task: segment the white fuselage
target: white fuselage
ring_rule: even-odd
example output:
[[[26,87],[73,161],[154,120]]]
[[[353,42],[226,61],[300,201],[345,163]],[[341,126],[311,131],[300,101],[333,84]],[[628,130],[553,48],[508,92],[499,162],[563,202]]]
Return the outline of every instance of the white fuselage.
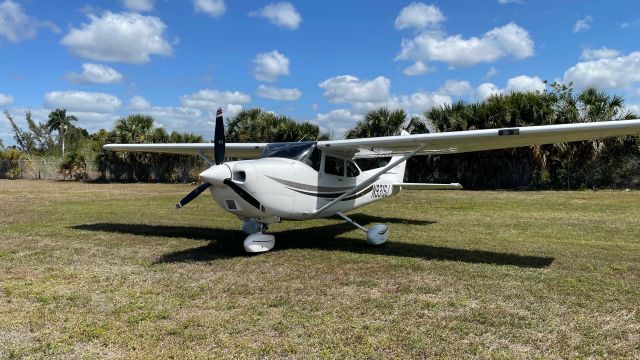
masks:
[[[317,210],[377,173],[380,169],[371,170],[348,175],[344,170],[342,176],[325,173],[325,159],[323,155],[320,167],[317,171],[305,163],[296,160],[275,157],[224,163],[231,175],[223,186],[212,186],[210,190],[216,202],[224,209],[244,220],[252,218],[267,224],[286,219],[291,220],[303,220],[315,217],[326,217],[333,216],[338,212],[345,212],[395,194],[400,190],[392,184],[401,182],[404,174],[404,162],[388,171],[372,184],[357,192],[346,197],[319,214],[314,214]]]

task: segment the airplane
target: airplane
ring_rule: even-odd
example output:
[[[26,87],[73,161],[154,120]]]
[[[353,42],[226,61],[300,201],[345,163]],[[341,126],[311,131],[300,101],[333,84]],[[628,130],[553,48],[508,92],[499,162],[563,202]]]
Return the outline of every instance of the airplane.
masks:
[[[364,232],[367,244],[380,245],[389,239],[389,227],[383,224],[374,224],[368,229],[348,217],[345,213],[373,202],[385,199],[403,190],[462,189],[460,184],[403,183],[406,162],[412,155],[449,154],[566,142],[640,133],[640,119],[625,120],[448,132],[409,135],[404,129],[400,135],[357,139],[271,143],[225,143],[222,109],[217,109],[214,138],[214,143],[108,144],[102,148],[113,151],[145,152],[199,155],[210,167],[199,174],[202,183],[175,205],[177,209],[186,205],[208,188],[218,205],[244,222],[241,230],[247,235],[243,245],[247,253],[258,253],[270,250],[275,246],[275,236],[266,232],[269,225],[286,220],[306,220],[338,216]],[[363,170],[356,164],[355,159],[391,157],[387,164],[373,169]],[[225,157],[242,160],[224,162]]]

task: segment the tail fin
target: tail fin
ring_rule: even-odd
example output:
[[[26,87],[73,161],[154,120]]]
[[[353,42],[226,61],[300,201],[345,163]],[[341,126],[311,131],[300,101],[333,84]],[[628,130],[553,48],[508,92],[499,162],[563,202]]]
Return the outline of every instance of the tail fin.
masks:
[[[388,171],[387,174],[395,174],[396,176],[396,180],[400,183],[404,182],[404,178],[406,165],[406,160],[405,160],[393,168]],[[390,163],[396,161],[402,157],[403,156],[395,156],[391,158]],[[402,131],[400,135],[411,135],[406,130],[402,130]]]

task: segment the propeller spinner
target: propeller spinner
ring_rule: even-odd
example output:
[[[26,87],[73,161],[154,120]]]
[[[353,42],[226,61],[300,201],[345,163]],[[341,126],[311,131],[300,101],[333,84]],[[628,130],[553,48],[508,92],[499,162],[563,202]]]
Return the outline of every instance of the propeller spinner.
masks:
[[[225,152],[225,139],[223,117],[222,112],[222,108],[217,108],[214,138],[214,155],[215,165],[206,171],[205,172],[223,173],[228,167],[223,165]],[[204,182],[186,196],[176,204],[176,209],[179,209],[187,204],[212,185],[210,182]],[[222,169],[219,167],[225,167],[226,169]]]

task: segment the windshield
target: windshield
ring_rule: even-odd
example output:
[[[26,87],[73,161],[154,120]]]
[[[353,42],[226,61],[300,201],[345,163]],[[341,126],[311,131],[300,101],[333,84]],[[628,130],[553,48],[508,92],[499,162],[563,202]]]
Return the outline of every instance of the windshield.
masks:
[[[311,167],[316,171],[319,171],[321,155],[320,151],[316,146],[316,142],[297,142],[295,143],[275,143],[267,145],[261,154],[261,158],[276,157],[292,159],[302,162]]]
[[[262,158],[275,157],[286,158],[295,160],[302,161],[309,156],[314,148],[315,148],[316,142],[297,142],[293,143],[275,143],[267,145],[263,151],[260,157]]]

